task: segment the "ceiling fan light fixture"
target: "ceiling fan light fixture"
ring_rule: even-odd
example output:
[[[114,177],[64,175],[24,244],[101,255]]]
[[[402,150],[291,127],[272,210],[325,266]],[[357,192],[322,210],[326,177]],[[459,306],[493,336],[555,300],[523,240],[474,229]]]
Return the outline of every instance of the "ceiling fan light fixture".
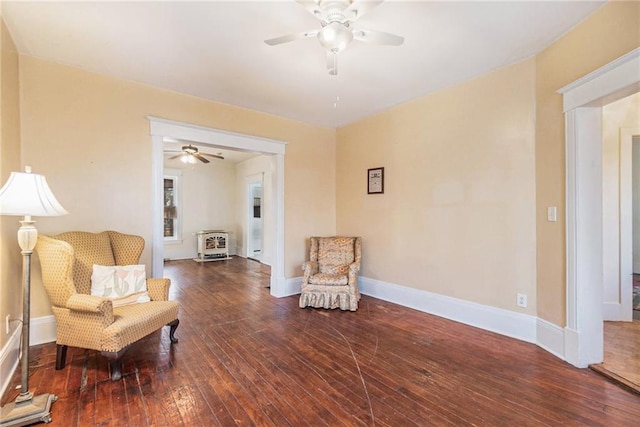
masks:
[[[322,29],[317,36],[320,43],[327,50],[335,54],[343,50],[353,39],[353,33],[348,27],[341,23],[337,22],[331,22],[322,28]]]
[[[187,164],[194,164],[196,163],[196,159],[192,154],[188,153],[184,153],[180,158],[181,162]]]

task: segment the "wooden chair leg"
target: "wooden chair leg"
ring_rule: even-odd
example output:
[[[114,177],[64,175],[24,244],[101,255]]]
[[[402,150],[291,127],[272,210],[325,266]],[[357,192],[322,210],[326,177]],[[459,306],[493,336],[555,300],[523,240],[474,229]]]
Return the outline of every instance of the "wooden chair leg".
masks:
[[[111,380],[114,381],[120,380],[122,377],[122,363],[121,359],[117,359],[113,360],[109,360],[110,367],[111,373]]]
[[[176,343],[178,342],[178,338],[175,337],[175,332],[179,324],[179,319],[176,319],[168,324],[169,327],[170,325],[170,340],[172,343]]]
[[[112,381],[116,381],[122,378],[122,358],[125,352],[128,350],[129,346],[128,346],[117,352],[108,352],[104,351],[100,353],[106,357],[109,361]],[[178,340],[175,336],[175,332],[179,324],[179,319],[177,319],[166,325],[170,326],[170,339],[172,343],[177,343]],[[57,369],[59,359],[62,360],[62,367],[64,367],[64,360],[66,356],[66,346],[58,346],[58,351],[57,355],[56,368]],[[60,351],[60,347],[64,347],[64,349]]]
[[[122,357],[129,347],[129,345],[117,352],[106,352],[104,351],[100,353],[109,360],[110,369],[111,373],[111,380],[114,381],[120,380],[122,377]]]
[[[56,349],[56,361],[55,368],[56,370],[60,370],[64,368],[66,364],[67,345],[61,345],[57,344]]]

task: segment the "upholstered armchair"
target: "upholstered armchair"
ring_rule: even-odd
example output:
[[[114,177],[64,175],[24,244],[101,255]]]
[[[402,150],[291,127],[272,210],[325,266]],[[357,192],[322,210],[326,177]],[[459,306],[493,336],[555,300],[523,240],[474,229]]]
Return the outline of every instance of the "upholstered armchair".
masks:
[[[305,262],[302,267],[304,273],[299,304],[301,308],[309,306],[320,308],[348,310],[353,311],[357,310],[360,297],[358,286],[358,273],[360,269],[361,253],[361,237],[310,237],[310,261]]]
[[[52,236],[39,235],[36,247],[41,266],[43,284],[49,296],[56,321],[56,369],[64,369],[66,362],[67,346],[96,350],[109,359],[112,380],[121,379],[121,359],[130,345],[166,325],[170,326],[170,339],[172,343],[178,342],[174,335],[179,323],[178,316],[179,302],[168,300],[170,279],[147,278],[143,301],[122,305],[117,300],[91,294],[94,266],[131,266],[137,264],[144,247],[143,237],[110,231],[95,233],[74,231]]]

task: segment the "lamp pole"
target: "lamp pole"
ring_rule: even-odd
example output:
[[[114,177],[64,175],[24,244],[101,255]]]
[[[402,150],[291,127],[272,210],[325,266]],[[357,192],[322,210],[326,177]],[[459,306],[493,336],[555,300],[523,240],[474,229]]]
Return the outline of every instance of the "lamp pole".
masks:
[[[50,409],[53,402],[57,400],[57,395],[46,393],[34,396],[29,389],[29,346],[30,324],[30,296],[31,256],[36,245],[38,233],[31,216],[50,216],[63,215],[67,213],[61,205],[56,200],[42,175],[32,174],[28,166],[25,173],[12,172],[7,182],[0,190],[0,214],[24,216],[17,234],[19,245],[22,251],[23,259],[22,278],[23,290],[21,377],[21,391],[14,401],[7,404],[0,409],[0,427],[8,427],[23,426],[39,422],[47,423],[51,421]]]

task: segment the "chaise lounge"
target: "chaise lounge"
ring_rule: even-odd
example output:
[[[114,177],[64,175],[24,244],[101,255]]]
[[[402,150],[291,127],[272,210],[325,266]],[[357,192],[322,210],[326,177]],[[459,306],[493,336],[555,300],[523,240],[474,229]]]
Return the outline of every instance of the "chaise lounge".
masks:
[[[56,369],[64,369],[66,362],[67,346],[96,350],[109,359],[112,381],[122,378],[121,365],[122,356],[132,344],[166,325],[170,327],[170,342],[178,342],[174,335],[179,323],[178,317],[179,303],[168,299],[170,280],[163,278],[146,278],[146,292],[143,299],[149,302],[123,302],[101,296],[91,295],[93,266],[132,266],[138,263],[144,246],[144,239],[138,236],[109,231],[94,233],[75,231],[52,236],[39,236],[36,248],[41,264],[43,284],[49,296],[56,321]]]

